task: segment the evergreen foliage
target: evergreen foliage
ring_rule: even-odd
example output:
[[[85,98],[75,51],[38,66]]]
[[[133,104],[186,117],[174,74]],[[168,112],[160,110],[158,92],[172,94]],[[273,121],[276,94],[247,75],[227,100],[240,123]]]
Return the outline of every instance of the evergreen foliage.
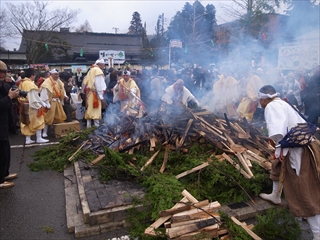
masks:
[[[301,230],[298,222],[290,212],[288,208],[284,207],[280,208],[272,208],[267,210],[265,215],[256,215],[257,223],[254,228],[254,232],[262,238],[266,240],[282,239],[293,240],[299,239],[300,233],[301,235]]]
[[[228,230],[229,234],[233,240],[251,240],[252,238],[253,237],[249,236],[247,232],[240,226],[233,222],[234,221],[230,218],[224,213],[220,211],[219,213],[221,218],[221,221]]]
[[[81,132],[75,133],[71,133],[61,139],[61,140],[58,144],[45,147],[38,151],[33,154],[34,161],[27,166],[33,171],[50,170],[58,171],[59,172],[63,172],[64,168],[71,165],[74,162],[81,158],[91,160],[95,158],[93,154],[87,151],[80,151],[76,156],[71,162],[67,159],[77,150],[80,144],[83,140],[87,139],[87,135],[93,130],[91,129],[86,129]]]

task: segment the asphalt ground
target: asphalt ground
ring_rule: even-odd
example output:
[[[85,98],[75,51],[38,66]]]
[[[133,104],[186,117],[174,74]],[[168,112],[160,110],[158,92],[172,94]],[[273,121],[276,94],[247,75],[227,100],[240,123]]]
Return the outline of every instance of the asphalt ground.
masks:
[[[67,233],[67,227],[65,203],[64,180],[63,173],[48,171],[32,172],[27,165],[33,161],[30,155],[44,146],[38,146],[36,147],[29,147],[24,149],[21,147],[11,149],[11,163],[10,172],[14,172],[18,173],[18,178],[14,180],[15,186],[7,189],[0,189],[0,240],[20,240],[53,239],[57,240],[78,239],[71,233]],[[122,230],[109,232],[94,236],[82,238],[80,239],[97,240],[117,238],[128,234],[123,228]],[[10,135],[10,140],[11,146],[23,145],[24,138],[20,133],[16,135]],[[49,138],[51,143],[59,139]]]

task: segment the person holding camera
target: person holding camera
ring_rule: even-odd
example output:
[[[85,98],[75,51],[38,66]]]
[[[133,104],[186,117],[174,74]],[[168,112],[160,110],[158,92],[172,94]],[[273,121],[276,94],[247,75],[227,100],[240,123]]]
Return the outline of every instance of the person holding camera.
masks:
[[[11,90],[10,85],[5,83],[5,79],[7,71],[7,65],[2,61],[0,61],[0,189],[13,187],[15,183],[6,180],[11,180],[17,178],[17,173],[9,173],[10,163],[11,156],[10,155],[9,131],[9,114],[11,114],[12,99],[18,98],[19,94],[19,89]]]
[[[26,136],[25,144],[31,144],[35,142],[31,138],[31,136],[36,134],[36,143],[45,143],[50,141],[42,138],[41,133],[45,125],[44,122],[45,109],[48,106],[40,99],[39,94],[39,90],[37,86],[34,81],[36,76],[35,70],[33,68],[25,69],[25,77],[19,86],[20,94],[19,101],[22,105],[22,109],[20,121],[20,127],[22,135]]]

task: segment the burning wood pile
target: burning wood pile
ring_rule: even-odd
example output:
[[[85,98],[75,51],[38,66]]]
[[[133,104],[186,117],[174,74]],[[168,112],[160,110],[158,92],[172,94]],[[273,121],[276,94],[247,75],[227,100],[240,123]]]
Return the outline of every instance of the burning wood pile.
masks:
[[[146,229],[144,233],[150,236],[157,236],[157,228],[164,224],[168,239],[182,240],[199,239],[210,239],[219,237],[219,239],[230,239],[227,228],[223,228],[223,225],[220,220],[219,210],[221,206],[219,202],[215,201],[210,203],[206,200],[200,202],[195,198],[186,190],[181,193],[184,197],[176,205],[169,209],[165,210],[159,212],[160,218]],[[257,240],[262,239],[250,230],[255,226],[253,225],[246,226],[246,223],[241,223],[235,217],[231,217],[234,223],[242,227],[252,238]]]
[[[261,132],[251,125],[244,121],[234,120],[228,119],[226,115],[224,119],[219,118],[210,112],[202,109],[198,110],[188,109],[181,113],[173,113],[169,115],[150,114],[142,118],[138,119],[128,116],[123,117],[115,124],[106,124],[98,128],[93,134],[89,135],[89,140],[80,147],[84,150],[89,149],[95,153],[100,155],[96,160],[100,159],[104,151],[103,147],[106,146],[115,151],[124,152],[131,154],[142,146],[147,147],[154,152],[156,148],[156,144],[161,144],[164,148],[165,153],[162,167],[159,172],[164,172],[168,158],[168,151],[180,151],[184,153],[188,152],[188,146],[194,142],[204,139],[213,145],[213,150],[219,148],[223,154],[215,156],[221,161],[226,160],[242,173],[244,177],[251,179],[254,176],[251,170],[251,161],[257,162],[259,165],[267,170],[271,170],[271,163],[269,160],[273,156],[274,149],[270,144],[267,137],[262,136]],[[153,155],[141,170],[142,170],[154,160],[160,150]],[[231,158],[232,156],[237,157],[242,167]]]

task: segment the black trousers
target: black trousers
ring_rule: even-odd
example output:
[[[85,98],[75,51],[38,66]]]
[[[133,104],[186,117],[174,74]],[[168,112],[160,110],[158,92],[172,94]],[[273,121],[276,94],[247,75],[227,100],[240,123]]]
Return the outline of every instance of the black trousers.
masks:
[[[9,140],[0,140],[0,183],[2,183],[5,181],[4,178],[9,175],[10,161],[11,156],[11,152]]]

